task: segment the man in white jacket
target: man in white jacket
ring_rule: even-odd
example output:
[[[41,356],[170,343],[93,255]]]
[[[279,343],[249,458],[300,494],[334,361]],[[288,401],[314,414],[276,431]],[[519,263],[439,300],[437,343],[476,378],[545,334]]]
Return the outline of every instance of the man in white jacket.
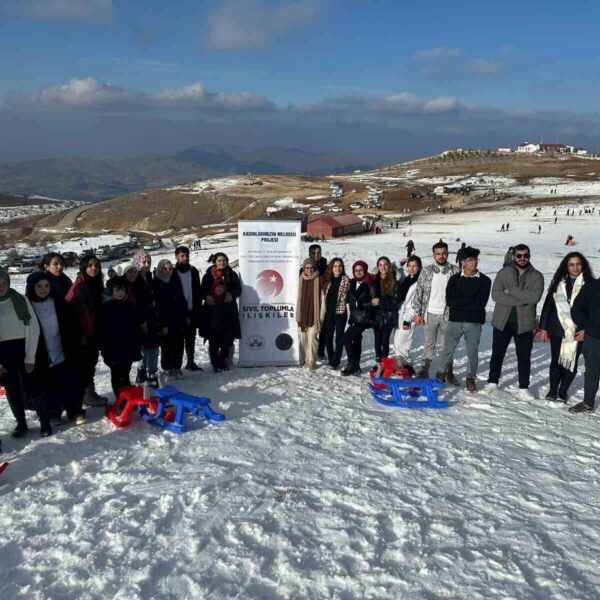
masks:
[[[428,378],[436,341],[443,349],[448,321],[449,312],[446,303],[446,288],[449,278],[460,270],[456,265],[448,263],[448,245],[441,240],[432,246],[434,263],[424,268],[417,284],[413,300],[415,312],[414,322],[418,326],[424,326],[424,340],[423,363],[417,375],[418,378]]]

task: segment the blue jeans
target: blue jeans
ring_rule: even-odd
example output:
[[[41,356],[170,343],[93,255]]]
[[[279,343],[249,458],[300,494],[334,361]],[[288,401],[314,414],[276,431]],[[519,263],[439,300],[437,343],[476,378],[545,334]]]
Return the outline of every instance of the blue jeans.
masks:
[[[142,360],[140,364],[140,368],[146,369],[149,374],[155,374],[158,370],[159,347],[154,348],[143,348],[143,356]]]
[[[475,377],[477,372],[478,362],[478,351],[482,327],[481,323],[449,322],[446,333],[444,345],[441,355],[441,370],[445,372],[452,368],[453,357],[460,339],[464,335],[468,361],[467,377]]]

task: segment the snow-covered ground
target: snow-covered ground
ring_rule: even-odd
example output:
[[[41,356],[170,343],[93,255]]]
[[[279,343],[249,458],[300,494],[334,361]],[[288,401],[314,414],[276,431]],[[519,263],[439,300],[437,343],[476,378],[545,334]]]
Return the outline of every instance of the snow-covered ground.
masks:
[[[210,397],[228,419],[218,424],[195,423],[190,432],[177,436],[136,421],[129,429],[116,430],[99,409],[89,409],[90,423],[80,428],[65,426],[43,441],[34,430],[27,439],[15,441],[8,435],[14,424],[5,401],[0,401],[0,427],[5,459],[13,463],[0,478],[0,597],[37,599],[270,598],[479,598],[600,599],[600,436],[597,416],[571,416],[564,406],[551,406],[542,399],[546,392],[549,347],[536,342],[533,352],[532,392],[539,398],[530,403],[517,400],[509,389],[517,383],[514,347],[510,347],[499,392],[468,394],[461,388],[442,391],[452,406],[443,412],[389,409],[373,403],[366,389],[367,377],[345,378],[323,366],[313,373],[296,368],[239,369],[215,375],[209,369],[206,348],[198,341],[197,354],[205,371],[184,377],[180,388]],[[443,237],[455,252],[461,239],[482,249],[480,269],[492,276],[501,266],[506,247],[524,241],[531,246],[533,263],[548,280],[564,253],[567,233],[575,236],[575,249],[587,254],[599,274],[598,214],[567,217],[561,207],[556,226],[552,209],[546,208],[534,219],[531,208],[445,214],[430,213],[415,220],[411,231],[387,230],[382,234],[324,242],[325,257],[342,256],[347,266],[360,257],[373,266],[379,254],[398,261],[410,236],[427,264],[432,243]],[[229,242],[193,253],[191,261],[204,270],[208,255],[218,247],[237,259],[236,243]],[[487,374],[492,332],[487,323],[481,342],[480,387]],[[99,391],[109,393],[108,369],[100,363],[97,378]],[[363,366],[373,363],[372,334],[365,334]],[[461,345],[455,365],[458,377],[465,381],[465,354]],[[569,405],[582,399],[582,366]],[[505,221],[512,225],[509,234],[497,231]],[[420,334],[415,343],[417,360],[421,352]],[[15,287],[23,289],[23,277],[15,277]]]
[[[167,191],[181,191],[188,194],[200,194],[209,191],[221,191],[237,185],[241,183],[244,180],[240,178],[216,178],[218,179],[213,179],[194,182],[187,184],[166,188]]]
[[[82,202],[63,200],[45,197],[46,196],[30,196],[23,199],[24,204],[17,206],[4,206],[0,207],[0,222],[6,222],[14,219],[31,217],[44,214],[49,214],[67,209],[82,204]],[[39,200],[47,202],[39,205]]]

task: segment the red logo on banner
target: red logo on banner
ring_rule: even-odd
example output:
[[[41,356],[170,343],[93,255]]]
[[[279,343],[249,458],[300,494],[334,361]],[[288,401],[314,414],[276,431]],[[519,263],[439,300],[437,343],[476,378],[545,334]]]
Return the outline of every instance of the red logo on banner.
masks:
[[[265,296],[275,297],[279,295],[283,288],[283,278],[276,270],[268,269],[258,273],[256,280],[257,287],[260,293]]]

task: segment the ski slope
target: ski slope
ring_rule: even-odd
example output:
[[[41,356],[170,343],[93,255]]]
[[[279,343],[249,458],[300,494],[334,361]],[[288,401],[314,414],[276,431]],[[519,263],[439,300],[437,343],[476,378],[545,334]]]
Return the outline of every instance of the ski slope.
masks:
[[[89,409],[90,422],[84,427],[65,426],[43,441],[34,430],[25,441],[9,438],[14,423],[5,400],[0,400],[0,435],[9,467],[0,478],[0,597],[8,599],[136,599],[431,598],[600,599],[600,437],[598,416],[570,415],[565,407],[545,403],[550,347],[536,342],[532,359],[532,391],[537,398],[528,404],[513,397],[517,379],[514,347],[509,348],[499,391],[469,395],[463,388],[445,389],[452,406],[442,411],[393,410],[373,403],[366,389],[367,376],[346,378],[324,366],[311,373],[297,368],[239,369],[215,375],[209,369],[206,348],[198,341],[197,354],[205,371],[182,379],[180,388],[208,396],[228,420],[219,424],[196,423],[186,435],[170,434],[136,421],[129,429],[116,430],[99,409]],[[414,220],[412,230],[384,230],[384,234],[324,242],[323,255],[343,257],[348,269],[354,259],[364,258],[371,268],[382,253],[398,261],[410,236],[427,265],[432,244],[440,238],[450,242],[452,261],[461,239],[482,249],[480,268],[492,277],[501,266],[506,247],[523,241],[531,246],[533,264],[544,273],[547,283],[566,250],[564,242],[569,233],[600,275],[599,214],[565,217],[567,205],[558,209],[559,223],[554,225],[553,208],[543,208],[537,219],[532,208],[445,214],[428,213]],[[479,387],[483,387],[491,350],[490,303],[480,351]],[[101,362],[98,369],[98,390],[109,394],[109,372]],[[370,331],[363,342],[363,368],[374,361]],[[455,365],[455,373],[464,383],[466,359],[461,343]],[[192,262],[204,270],[208,255],[219,247],[192,253]],[[582,365],[568,405],[582,400]],[[497,230],[505,221],[512,225],[509,234]],[[417,360],[421,350],[420,332],[414,344]],[[231,261],[237,259],[235,246],[227,249]]]

